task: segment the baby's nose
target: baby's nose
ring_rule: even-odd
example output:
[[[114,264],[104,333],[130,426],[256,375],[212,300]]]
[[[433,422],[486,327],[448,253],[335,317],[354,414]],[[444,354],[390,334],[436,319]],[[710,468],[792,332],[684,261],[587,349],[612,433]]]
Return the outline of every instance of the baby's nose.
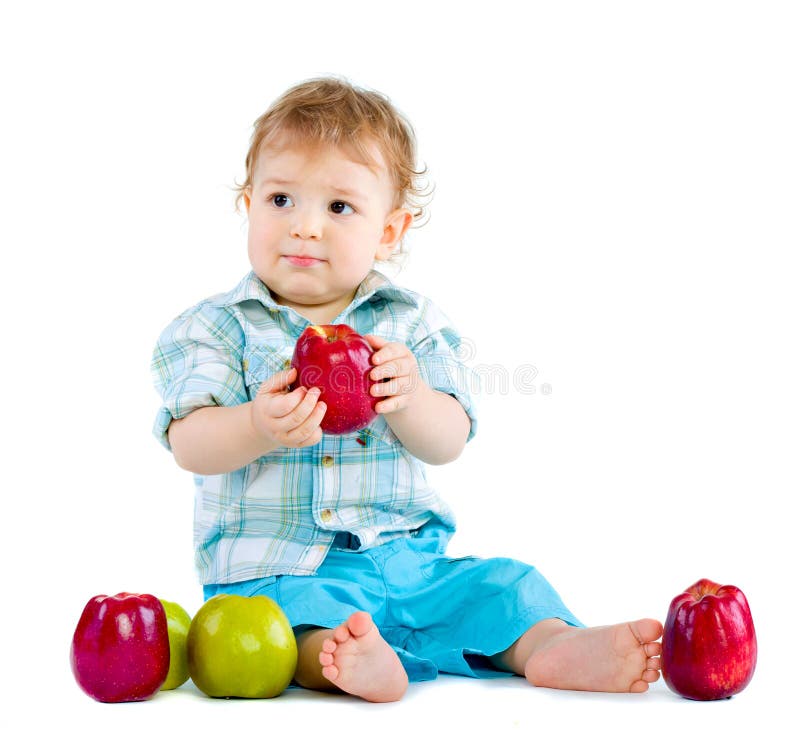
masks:
[[[298,211],[293,218],[291,226],[291,234],[293,238],[308,239],[320,239],[322,235],[322,231],[323,225],[321,216],[312,211],[306,211],[302,212]]]

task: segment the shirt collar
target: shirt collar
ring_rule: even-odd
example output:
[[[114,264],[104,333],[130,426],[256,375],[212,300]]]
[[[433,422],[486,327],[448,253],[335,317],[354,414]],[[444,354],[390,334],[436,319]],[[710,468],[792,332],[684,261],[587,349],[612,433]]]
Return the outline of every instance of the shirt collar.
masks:
[[[398,301],[415,304],[415,300],[408,291],[397,286],[387,277],[373,268],[358,287],[353,300],[339,317],[355,309],[368,300],[379,298],[389,301]],[[295,311],[290,308],[276,303],[267,287],[254,272],[250,271],[228,295],[224,297],[222,304],[227,305],[239,304],[249,300],[255,300],[260,302],[270,311],[286,310]]]

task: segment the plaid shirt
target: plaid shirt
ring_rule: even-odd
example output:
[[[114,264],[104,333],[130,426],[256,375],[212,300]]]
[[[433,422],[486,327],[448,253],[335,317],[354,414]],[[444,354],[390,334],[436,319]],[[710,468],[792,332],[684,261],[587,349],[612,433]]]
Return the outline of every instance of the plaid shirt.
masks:
[[[229,583],[280,574],[312,575],[324,559],[339,530],[354,534],[362,550],[408,535],[433,518],[454,531],[456,522],[450,509],[426,482],[424,465],[404,448],[380,415],[368,427],[354,434],[324,435],[320,443],[304,448],[278,448],[235,472],[209,476],[195,475],[194,547],[200,583]],[[154,435],[169,449],[166,432],[170,422],[204,406],[236,406],[254,398],[262,381],[289,367],[296,339],[310,322],[290,308],[276,304],[266,286],[251,272],[232,291],[206,299],[178,316],[162,333],[153,352],[152,369],[155,385],[163,401],[154,425]],[[348,324],[357,331],[404,343],[415,354],[422,378],[432,387],[455,396],[471,419],[470,440],[476,427],[469,371],[456,355],[460,337],[431,301],[397,285],[375,270],[361,284],[352,302],[333,322]]]

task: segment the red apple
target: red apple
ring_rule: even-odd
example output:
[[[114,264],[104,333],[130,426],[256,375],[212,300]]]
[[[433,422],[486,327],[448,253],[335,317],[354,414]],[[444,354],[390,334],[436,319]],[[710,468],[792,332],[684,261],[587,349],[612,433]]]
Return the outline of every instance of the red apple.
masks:
[[[298,373],[292,388],[303,386],[307,388],[317,387],[321,390],[319,399],[325,403],[327,408],[321,423],[322,431],[329,434],[342,434],[360,430],[369,424],[376,416],[375,405],[380,399],[369,394],[371,383],[369,376],[373,349],[365,339],[347,324],[309,326],[302,333],[296,344],[291,363]]]
[[[752,678],[756,666],[757,648],[755,631],[748,603],[744,594],[735,586],[718,584],[702,578],[673,600],[670,605],[663,634],[661,661],[664,680],[671,690],[689,699],[708,700],[728,698],[744,689]]]
[[[120,593],[113,596],[97,595],[86,604],[75,631],[71,647],[71,666],[78,684],[90,697],[102,702],[122,702],[147,700],[156,694],[166,679],[170,663],[170,654],[167,621],[164,609],[159,599],[149,594]]]

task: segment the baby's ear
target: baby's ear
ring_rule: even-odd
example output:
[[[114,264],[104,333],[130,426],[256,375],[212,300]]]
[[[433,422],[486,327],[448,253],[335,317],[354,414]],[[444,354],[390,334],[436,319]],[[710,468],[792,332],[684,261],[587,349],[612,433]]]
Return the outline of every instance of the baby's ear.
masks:
[[[384,233],[380,241],[379,250],[376,254],[377,260],[383,260],[388,259],[396,246],[402,239],[413,220],[411,212],[404,208],[400,208],[393,211],[387,216],[384,227]]]
[[[244,190],[242,194],[242,198],[244,202],[247,213],[249,213],[249,211],[251,200],[250,193],[251,195],[251,188],[249,187]]]

